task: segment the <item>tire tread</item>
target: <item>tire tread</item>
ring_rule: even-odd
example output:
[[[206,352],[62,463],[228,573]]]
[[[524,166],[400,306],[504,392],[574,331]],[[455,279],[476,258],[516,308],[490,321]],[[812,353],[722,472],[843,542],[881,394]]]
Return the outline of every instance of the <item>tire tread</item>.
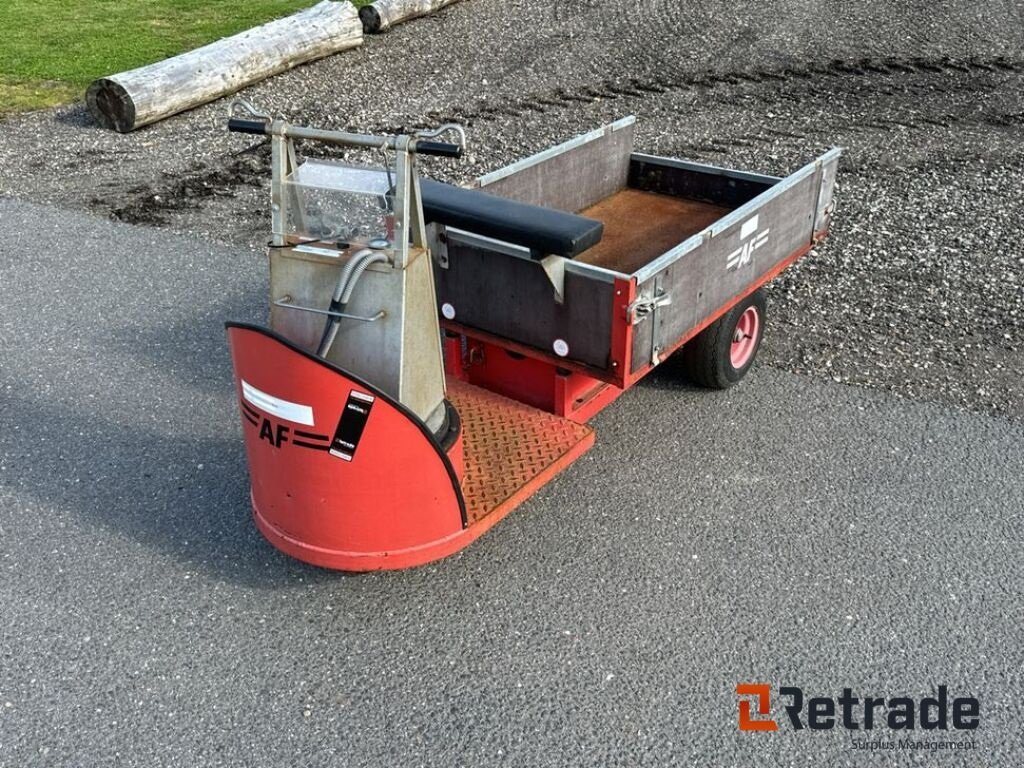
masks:
[[[757,349],[744,369],[738,372],[732,367],[729,355],[732,341],[731,336],[741,314],[751,305],[757,306],[761,320],[759,334],[758,349],[764,334],[766,315],[766,303],[764,291],[760,288],[710,325],[684,346],[681,352],[684,371],[691,382],[703,388],[716,389],[726,389],[741,380],[756,360]]]

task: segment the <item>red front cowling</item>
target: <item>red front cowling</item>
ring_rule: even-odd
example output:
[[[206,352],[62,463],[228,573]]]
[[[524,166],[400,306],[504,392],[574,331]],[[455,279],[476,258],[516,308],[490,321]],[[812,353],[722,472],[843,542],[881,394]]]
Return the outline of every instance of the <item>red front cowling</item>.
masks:
[[[478,532],[467,529],[466,511],[458,477],[461,472],[461,435],[445,452],[417,418],[389,396],[262,328],[229,323],[228,330],[252,485],[252,501],[258,528],[274,546],[299,559],[320,566],[352,571],[404,568],[436,560],[464,547]]]

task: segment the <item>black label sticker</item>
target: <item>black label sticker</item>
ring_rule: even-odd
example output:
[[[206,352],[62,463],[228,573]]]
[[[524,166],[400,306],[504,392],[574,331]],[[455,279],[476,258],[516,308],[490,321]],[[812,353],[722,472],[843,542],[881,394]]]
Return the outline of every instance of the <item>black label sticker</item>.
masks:
[[[373,404],[375,400],[373,396],[352,390],[350,394],[342,413],[332,441],[330,451],[331,455],[351,462],[365,427]]]

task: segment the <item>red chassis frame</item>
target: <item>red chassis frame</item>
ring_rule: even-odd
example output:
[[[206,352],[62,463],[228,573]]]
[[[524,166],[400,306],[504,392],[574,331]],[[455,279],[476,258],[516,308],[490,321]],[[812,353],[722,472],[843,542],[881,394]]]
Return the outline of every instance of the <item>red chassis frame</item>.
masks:
[[[632,372],[633,326],[630,322],[628,307],[635,301],[637,290],[636,278],[617,278],[614,282],[615,299],[613,303],[611,364],[610,371],[599,370],[486,332],[450,321],[441,320],[446,333],[445,366],[449,376],[501,394],[553,414],[581,423],[586,423],[657,366],[650,362]],[[667,358],[745,298],[773,279],[806,254],[826,236],[822,232],[813,243],[797,250],[725,303],[662,352],[662,359]]]

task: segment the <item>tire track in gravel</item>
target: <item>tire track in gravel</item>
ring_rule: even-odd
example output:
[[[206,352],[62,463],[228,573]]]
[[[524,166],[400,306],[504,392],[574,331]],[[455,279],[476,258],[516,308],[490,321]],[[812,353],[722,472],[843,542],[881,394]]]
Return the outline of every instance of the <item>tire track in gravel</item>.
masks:
[[[826,65],[810,65],[799,68],[757,69],[732,72],[710,72],[650,79],[607,79],[572,89],[558,88],[528,95],[510,103],[493,104],[484,99],[464,108],[431,111],[420,117],[409,115],[403,123],[376,124],[370,130],[394,134],[412,128],[435,127],[450,121],[471,127],[480,123],[499,123],[508,119],[522,119],[530,115],[545,115],[555,110],[575,110],[581,105],[611,100],[622,101],[627,111],[642,111],[642,102],[685,91],[710,93],[745,85],[787,85],[787,89],[798,88],[801,81],[819,89],[822,78],[834,80],[893,78],[905,80],[917,76],[984,73],[992,75],[1024,73],[1024,62],[1003,57],[958,60],[947,57],[932,58],[866,58],[853,61],[835,60]],[[93,197],[92,208],[129,223],[167,226],[177,212],[199,209],[211,198],[232,196],[239,187],[259,187],[265,182],[266,147],[229,158],[221,165],[203,165],[182,176]],[[676,149],[695,159],[727,155],[734,148],[769,143],[778,137],[805,139],[804,135],[767,128],[766,134],[740,137],[712,137],[708,142],[679,144]],[[920,121],[944,127],[974,119],[1007,126],[1020,125],[1024,115],[1015,113],[977,116],[947,115],[943,119],[925,118]],[[868,123],[833,124],[833,128],[849,131],[885,131],[894,125],[915,129],[922,127],[920,122],[881,118]],[[845,163],[844,170],[862,173],[862,169]],[[937,85],[931,83],[926,87],[934,94]]]
[[[99,195],[91,199],[93,210],[105,210],[111,218],[128,223],[168,227],[174,215],[187,210],[197,210],[214,198],[233,198],[240,187],[261,188],[265,184],[270,154],[269,142],[263,142],[240,152],[224,164],[211,167],[200,162],[192,173],[167,177],[164,184],[141,184],[116,197],[113,206],[107,197]]]
[[[823,78],[872,77],[878,75],[893,77],[919,74],[1024,72],[1024,62],[1001,56],[987,59],[919,58],[866,58],[853,61],[835,60],[826,65],[808,65],[798,68],[758,69],[723,72],[708,71],[704,73],[648,79],[606,79],[570,90],[558,88],[531,95],[496,106],[483,99],[470,106],[430,112],[423,116],[425,123],[418,123],[415,117],[409,115],[408,122],[419,127],[434,127],[447,122],[460,122],[467,126],[482,122],[495,122],[504,117],[521,118],[532,112],[544,114],[553,109],[573,109],[579,104],[626,97],[642,100],[654,95],[658,96],[680,91],[692,91],[700,88],[712,90],[723,85],[735,86],[744,83],[789,83],[795,80],[819,80]]]

